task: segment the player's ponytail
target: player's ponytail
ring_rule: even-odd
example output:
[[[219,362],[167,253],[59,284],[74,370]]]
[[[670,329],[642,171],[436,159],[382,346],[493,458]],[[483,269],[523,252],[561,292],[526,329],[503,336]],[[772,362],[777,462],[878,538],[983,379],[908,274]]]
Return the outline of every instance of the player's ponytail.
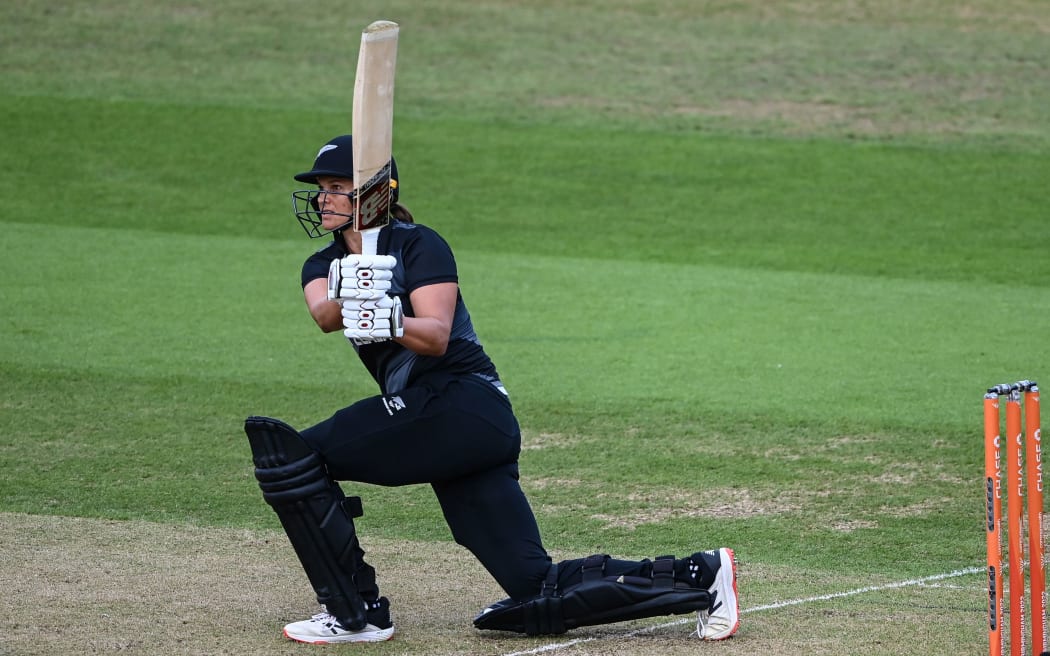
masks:
[[[407,223],[414,223],[414,219],[413,216],[407,207],[395,202],[392,205],[390,210],[391,214],[396,220]]]

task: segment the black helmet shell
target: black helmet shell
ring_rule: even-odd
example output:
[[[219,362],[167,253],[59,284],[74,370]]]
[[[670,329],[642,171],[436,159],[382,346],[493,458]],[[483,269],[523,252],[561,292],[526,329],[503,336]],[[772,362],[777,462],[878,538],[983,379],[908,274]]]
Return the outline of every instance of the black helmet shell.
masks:
[[[294,180],[310,184],[317,184],[318,177],[326,176],[353,179],[353,162],[352,135],[342,135],[332,139],[321,147],[315,159],[312,169],[295,175]],[[391,201],[397,203],[399,196],[399,182],[396,162],[391,158]]]

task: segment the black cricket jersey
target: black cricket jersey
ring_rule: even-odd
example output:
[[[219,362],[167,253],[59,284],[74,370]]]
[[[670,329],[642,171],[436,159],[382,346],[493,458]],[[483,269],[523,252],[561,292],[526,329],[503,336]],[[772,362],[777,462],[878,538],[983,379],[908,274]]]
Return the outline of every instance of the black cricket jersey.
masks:
[[[461,293],[457,293],[456,307],[448,347],[442,356],[426,356],[418,354],[392,340],[364,345],[353,345],[364,365],[379,385],[383,394],[398,393],[427,373],[440,372],[453,375],[476,374],[501,388],[494,365],[480,344]],[[392,220],[379,234],[377,253],[391,255],[397,259],[389,295],[400,297],[405,316],[414,316],[409,294],[416,289],[433,284],[459,281],[456,263],[450,246],[437,232],[423,225]],[[303,286],[318,278],[327,278],[331,261],[349,255],[344,240],[338,237],[309,257],[303,265],[301,277]]]

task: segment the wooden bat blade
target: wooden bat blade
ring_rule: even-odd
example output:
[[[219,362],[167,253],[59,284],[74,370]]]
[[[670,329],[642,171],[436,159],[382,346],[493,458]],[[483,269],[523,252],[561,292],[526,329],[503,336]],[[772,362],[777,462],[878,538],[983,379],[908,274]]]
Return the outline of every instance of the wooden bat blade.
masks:
[[[368,26],[362,33],[355,81],[352,118],[354,181],[356,192],[354,229],[361,232],[376,231],[390,222],[390,165],[392,149],[393,100],[399,25],[390,21],[376,21]]]

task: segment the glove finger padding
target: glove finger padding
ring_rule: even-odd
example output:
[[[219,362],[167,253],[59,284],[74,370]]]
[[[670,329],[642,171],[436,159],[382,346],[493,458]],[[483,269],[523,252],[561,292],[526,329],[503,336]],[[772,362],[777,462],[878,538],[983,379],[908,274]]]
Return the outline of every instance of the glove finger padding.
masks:
[[[397,260],[394,256],[386,255],[373,255],[351,254],[339,259],[341,268],[351,268],[381,270],[391,270],[397,265]]]
[[[389,289],[393,275],[392,270],[397,264],[396,258],[388,255],[363,255],[353,254],[332,261],[329,268],[327,284],[327,296],[329,300],[378,298],[378,296],[362,295],[356,290],[367,289],[376,289],[384,292]],[[386,284],[372,284],[374,282]]]
[[[348,339],[357,340],[369,339],[373,341],[380,341],[404,336],[403,313],[400,299],[396,297],[387,297],[373,301],[365,301],[369,305],[380,305],[385,307],[364,307],[363,303],[356,301],[347,301],[343,303],[341,312],[345,329],[344,334]]]
[[[353,321],[383,319],[391,319],[394,310],[386,308],[373,310],[359,307],[354,310],[354,304],[346,303],[341,311],[344,321]]]
[[[349,290],[368,289],[380,290],[385,292],[391,288],[391,280],[380,280],[362,279],[364,280],[342,278],[340,285],[339,294],[342,295]]]
[[[367,331],[369,335],[374,337],[378,334],[391,331],[392,324],[390,319],[359,319],[354,322],[348,321],[343,324],[348,326],[347,330],[360,331]],[[380,336],[387,337],[388,335],[382,335]]]
[[[381,297],[369,300],[359,300],[355,301],[351,304],[344,304],[344,308],[351,305],[358,307],[363,310],[393,309],[395,303],[395,299],[389,296],[385,295]]]
[[[342,268],[341,275],[344,280],[348,279],[367,280],[379,280],[390,281],[393,277],[393,272],[388,270],[374,269],[362,269]]]
[[[340,291],[340,295],[335,298],[330,298],[330,300],[342,301],[349,303],[372,301],[378,300],[387,297],[386,290],[378,289],[346,289]]]

